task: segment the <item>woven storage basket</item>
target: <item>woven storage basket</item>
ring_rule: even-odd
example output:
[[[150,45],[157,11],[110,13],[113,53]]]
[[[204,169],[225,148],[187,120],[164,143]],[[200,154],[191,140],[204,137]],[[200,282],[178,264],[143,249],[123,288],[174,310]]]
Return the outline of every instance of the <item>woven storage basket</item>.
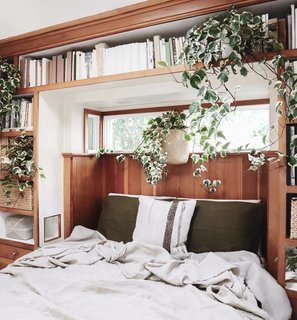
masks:
[[[291,218],[290,225],[291,223],[290,234],[290,238],[295,239],[297,239],[297,198],[292,198],[291,201]]]
[[[11,192],[10,198],[6,198],[4,195],[4,188],[0,183],[0,206],[4,207],[20,209],[27,210],[33,210],[33,188],[25,188],[22,194],[21,196],[20,193],[18,189],[16,183],[11,190],[10,188]]]

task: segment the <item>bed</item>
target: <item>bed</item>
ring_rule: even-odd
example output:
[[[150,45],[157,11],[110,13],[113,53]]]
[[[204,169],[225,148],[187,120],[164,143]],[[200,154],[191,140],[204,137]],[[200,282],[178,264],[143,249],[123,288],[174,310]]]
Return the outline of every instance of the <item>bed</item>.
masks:
[[[63,320],[94,319],[199,319],[207,320],[266,319],[284,320],[290,318],[291,308],[285,292],[262,267],[258,255],[263,207],[260,203],[228,201],[224,202],[208,201],[199,201],[195,202],[187,236],[187,250],[178,250],[172,251],[149,241],[141,241],[136,238],[139,221],[141,201],[153,201],[161,206],[181,208],[179,219],[186,215],[185,202],[171,199],[142,199],[111,194],[105,200],[97,231],[80,226],[75,227],[70,237],[64,241],[50,244],[21,258],[0,272],[0,309],[1,319],[59,319]],[[176,229],[178,236],[182,242],[180,226]],[[174,223],[171,227],[173,238],[175,228]],[[153,220],[154,216],[150,210],[149,219]],[[140,231],[140,239],[145,234]]]

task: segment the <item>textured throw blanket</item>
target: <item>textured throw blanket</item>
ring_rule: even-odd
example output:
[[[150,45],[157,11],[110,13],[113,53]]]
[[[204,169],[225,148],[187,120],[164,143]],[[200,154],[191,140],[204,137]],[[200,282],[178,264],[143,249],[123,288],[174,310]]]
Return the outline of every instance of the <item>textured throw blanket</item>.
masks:
[[[208,320],[267,319],[284,320],[290,318],[291,309],[285,292],[267,272],[260,266],[256,256],[248,252],[228,253],[189,254],[174,258],[162,247],[133,242],[125,244],[107,240],[98,232],[78,226],[67,240],[47,246],[19,259],[13,264],[0,272],[0,311],[1,319],[6,320],[23,318],[32,320],[53,319],[69,320],[96,319],[161,319],[198,319]],[[260,301],[262,308],[258,307]]]

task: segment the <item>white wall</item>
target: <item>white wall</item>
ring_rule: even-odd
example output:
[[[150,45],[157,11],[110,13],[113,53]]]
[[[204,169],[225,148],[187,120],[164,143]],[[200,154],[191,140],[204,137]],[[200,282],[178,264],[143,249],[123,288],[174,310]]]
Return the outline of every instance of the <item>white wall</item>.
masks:
[[[40,241],[40,245],[42,245],[44,240],[44,217],[59,214],[63,214],[63,159],[62,155],[63,149],[63,143],[62,145],[64,131],[63,110],[63,100],[60,96],[46,93],[40,93],[39,110],[39,134],[38,139],[39,165],[44,171],[46,178],[39,178],[39,219]]]
[[[63,234],[63,165],[63,158],[62,153],[83,153],[83,136],[84,106],[80,104],[73,104],[63,95],[50,92],[43,92],[40,94],[39,107],[39,130],[38,139],[39,165],[44,171],[46,178],[39,178],[39,217],[40,239],[40,245],[44,244],[44,217],[61,214],[62,228],[62,236]]]
[[[42,1],[38,0],[12,1],[0,0],[0,39],[2,39],[32,31],[57,24],[97,14],[106,11],[144,1],[145,0],[110,0],[106,1],[90,0],[87,1],[83,0],[60,0]]]

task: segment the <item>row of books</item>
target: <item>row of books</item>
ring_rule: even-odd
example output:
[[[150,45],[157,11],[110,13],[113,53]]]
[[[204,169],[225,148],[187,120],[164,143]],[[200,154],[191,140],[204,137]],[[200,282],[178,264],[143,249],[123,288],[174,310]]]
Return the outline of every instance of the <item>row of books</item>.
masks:
[[[85,52],[81,51],[67,51],[66,53],[50,57],[50,58],[45,57],[38,59],[27,57],[20,59],[20,70],[22,75],[21,86],[24,88],[83,79],[106,75],[136,71],[156,68],[160,67],[158,61],[164,61],[169,65],[175,65],[179,63],[179,59],[184,41],[184,37],[164,39],[157,35],[151,40],[147,39],[146,42],[131,43],[110,47],[105,43],[99,43],[90,51]]]
[[[33,108],[32,101],[31,99],[27,99],[21,98],[23,99],[13,99],[11,103],[19,106],[19,110],[13,109],[13,111],[11,114],[7,114],[4,120],[2,131],[8,131],[12,129],[21,129],[32,130],[33,128]]]
[[[284,49],[293,49],[297,48],[297,9],[293,3],[290,7],[291,12],[284,18],[269,18],[269,14],[263,14],[262,16],[263,28],[266,33],[267,38],[275,39],[277,41],[283,44]]]

